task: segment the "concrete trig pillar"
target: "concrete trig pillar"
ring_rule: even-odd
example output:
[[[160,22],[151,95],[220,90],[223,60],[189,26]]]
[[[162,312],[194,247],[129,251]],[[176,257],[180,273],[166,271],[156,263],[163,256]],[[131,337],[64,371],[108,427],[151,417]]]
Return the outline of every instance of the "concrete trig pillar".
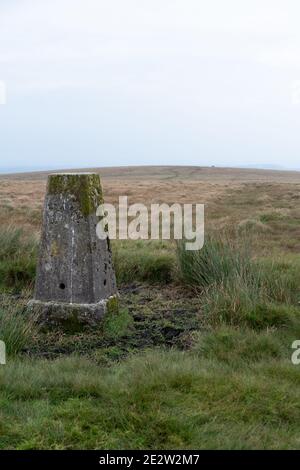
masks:
[[[42,323],[55,326],[60,325],[73,328],[86,324],[95,325],[103,316],[108,308],[117,308],[117,291],[109,238],[101,240],[97,237],[96,228],[98,221],[96,214],[97,207],[103,203],[102,192],[99,175],[92,173],[60,173],[48,176],[47,192],[45,200],[43,222],[35,289],[35,298],[29,305],[39,307]]]

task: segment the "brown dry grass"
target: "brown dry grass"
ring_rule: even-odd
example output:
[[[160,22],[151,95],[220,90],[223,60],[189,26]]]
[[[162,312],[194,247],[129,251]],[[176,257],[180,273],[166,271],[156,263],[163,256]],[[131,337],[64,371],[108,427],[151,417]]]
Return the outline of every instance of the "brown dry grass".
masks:
[[[206,222],[216,228],[221,229],[227,226],[235,227],[240,230],[252,230],[254,234],[259,235],[259,242],[261,247],[295,252],[300,250],[300,172],[218,168],[188,167],[162,167],[129,167],[85,169],[80,171],[95,171],[100,173],[106,202],[117,203],[119,195],[128,195],[129,203],[142,202],[147,204],[165,202],[170,204],[175,202],[184,203],[204,203],[206,207]],[[0,175],[0,225],[11,224],[21,226],[29,231],[37,231],[40,225],[43,200],[46,186],[47,172]]]

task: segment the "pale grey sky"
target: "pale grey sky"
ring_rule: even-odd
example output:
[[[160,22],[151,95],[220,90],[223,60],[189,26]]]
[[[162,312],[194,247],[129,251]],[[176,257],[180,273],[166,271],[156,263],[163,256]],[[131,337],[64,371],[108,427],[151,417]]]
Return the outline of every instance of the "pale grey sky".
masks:
[[[249,165],[275,165],[299,169],[300,141],[299,131],[300,117],[300,3],[295,0],[202,0],[0,0],[0,79],[6,83],[7,103],[0,106],[0,168],[27,167],[65,167],[146,164]]]

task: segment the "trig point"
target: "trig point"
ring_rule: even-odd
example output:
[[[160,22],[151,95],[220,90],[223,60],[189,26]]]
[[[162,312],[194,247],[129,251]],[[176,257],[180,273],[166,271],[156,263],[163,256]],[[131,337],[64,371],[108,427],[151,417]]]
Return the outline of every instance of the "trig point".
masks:
[[[48,176],[47,192],[45,201],[40,249],[35,289],[35,299],[29,303],[31,307],[38,307],[42,323],[51,326],[62,326],[73,329],[86,325],[96,325],[108,309],[115,309],[117,305],[117,291],[109,239],[101,240],[97,237],[96,228],[98,221],[96,214],[96,209],[103,201],[99,175],[92,173],[60,173]]]

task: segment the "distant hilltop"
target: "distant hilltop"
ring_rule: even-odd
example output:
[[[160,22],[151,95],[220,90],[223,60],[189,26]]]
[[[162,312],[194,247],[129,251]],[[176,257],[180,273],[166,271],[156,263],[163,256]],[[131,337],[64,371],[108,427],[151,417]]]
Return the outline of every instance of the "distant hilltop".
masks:
[[[273,170],[284,171],[295,170],[299,170],[300,168],[293,168],[285,167],[280,165],[268,164],[251,164],[247,165],[235,166],[237,168],[260,169]]]
[[[206,169],[210,168],[221,169],[229,169],[231,168],[236,170],[240,169],[243,170],[259,170],[282,171],[300,171],[300,167],[296,168],[286,167],[281,165],[267,164],[258,164],[236,165],[221,165],[207,164],[203,165],[198,165],[121,165],[109,166],[101,167],[103,166],[77,167],[73,170],[96,168],[100,170],[104,169],[124,169],[124,171],[132,169],[143,168],[161,168],[170,169],[175,168]],[[8,167],[0,166],[0,174],[9,174],[43,172],[48,173],[56,171],[65,171],[66,169],[70,170],[70,167],[66,166],[54,166],[50,165],[48,166],[20,166]]]

